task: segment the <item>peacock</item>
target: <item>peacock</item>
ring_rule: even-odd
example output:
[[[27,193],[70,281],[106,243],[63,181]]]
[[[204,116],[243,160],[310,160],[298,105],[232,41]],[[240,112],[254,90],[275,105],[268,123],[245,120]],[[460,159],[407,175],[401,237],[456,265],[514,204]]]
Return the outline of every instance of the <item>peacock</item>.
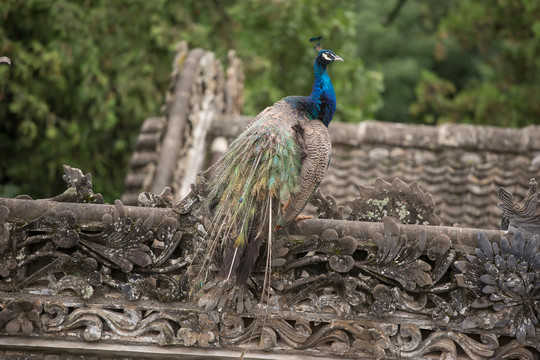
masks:
[[[266,241],[266,268],[265,285],[268,280],[273,239],[276,228],[285,227],[297,218],[322,180],[330,161],[331,153],[331,142],[327,129],[336,110],[336,95],[326,68],[331,62],[344,60],[330,50],[321,49],[320,36],[310,39],[317,51],[314,66],[315,81],[310,96],[288,96],[259,113],[245,130],[235,139],[213,167],[215,171],[214,177],[208,182],[206,203],[213,213],[212,226],[208,233],[211,240],[206,261],[210,261],[216,251],[220,251],[221,266],[218,277],[240,286],[244,284],[253,270],[262,245]],[[208,268],[207,263],[202,266],[202,272]]]

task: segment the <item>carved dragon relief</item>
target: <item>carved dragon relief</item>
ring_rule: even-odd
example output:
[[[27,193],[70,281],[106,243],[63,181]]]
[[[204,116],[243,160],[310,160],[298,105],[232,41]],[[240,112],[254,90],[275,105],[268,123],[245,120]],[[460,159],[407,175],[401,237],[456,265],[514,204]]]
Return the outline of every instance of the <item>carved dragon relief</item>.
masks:
[[[0,335],[77,336],[87,341],[120,341],[135,344],[141,341],[163,345],[258,349],[317,355],[343,355],[361,358],[412,358],[436,356],[455,358],[462,356],[475,359],[502,358],[536,358],[540,351],[540,273],[539,236],[520,231],[492,243],[480,232],[477,249],[469,253],[454,245],[451,238],[442,233],[432,237],[421,231],[414,237],[404,235],[401,224],[389,217],[382,217],[383,230],[369,239],[343,235],[328,226],[321,234],[302,239],[282,235],[274,244],[276,256],[269,295],[263,304],[259,303],[264,274],[256,272],[235,298],[216,298],[190,283],[189,265],[197,260],[197,251],[204,242],[204,209],[198,206],[204,194],[204,179],[198,179],[191,192],[175,209],[178,217],[131,219],[121,202],[116,201],[113,213],[103,215],[100,223],[89,224],[79,221],[73,212],[51,210],[30,221],[12,221],[9,208],[0,205]],[[91,181],[68,181],[70,194],[85,194],[78,197],[69,196],[70,201],[91,202],[101,197],[91,192]],[[142,197],[146,205],[169,203],[165,192],[160,196],[147,194]],[[70,180],[82,175],[70,168],[65,168]],[[339,207],[318,202],[340,216]],[[327,198],[320,194],[315,200]]]

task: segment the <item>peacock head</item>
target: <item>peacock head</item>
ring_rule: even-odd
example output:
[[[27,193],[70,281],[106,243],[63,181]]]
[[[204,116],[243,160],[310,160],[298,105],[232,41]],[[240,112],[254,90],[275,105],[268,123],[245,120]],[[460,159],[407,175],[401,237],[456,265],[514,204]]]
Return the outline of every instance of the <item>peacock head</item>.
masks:
[[[327,65],[335,61],[343,61],[343,59],[330,50],[323,49],[320,40],[322,39],[322,35],[317,37],[313,37],[309,40],[314,46],[314,47],[318,53],[315,63],[317,65],[323,69],[325,69]]]
[[[315,61],[318,65],[324,68],[329,64],[335,61],[343,61],[343,59],[330,50],[322,50],[320,51],[319,51],[318,55]]]

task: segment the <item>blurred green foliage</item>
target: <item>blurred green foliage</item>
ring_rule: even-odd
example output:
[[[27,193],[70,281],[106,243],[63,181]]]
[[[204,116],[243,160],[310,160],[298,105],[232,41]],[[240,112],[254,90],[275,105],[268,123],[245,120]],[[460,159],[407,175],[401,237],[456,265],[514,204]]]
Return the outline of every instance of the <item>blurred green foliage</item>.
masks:
[[[244,62],[246,78],[246,102],[244,113],[253,115],[284,96],[308,94],[311,89],[314,52],[307,40],[313,35],[324,35],[323,46],[335,50],[346,62],[332,65],[329,71],[336,89],[339,107],[334,120],[355,122],[365,119],[436,124],[447,121],[516,126],[534,123],[540,112],[539,86],[540,4],[537,0],[489,0],[483,1],[453,0],[407,0],[397,9],[398,1],[246,0],[151,0],[91,0],[5,0],[0,3],[0,55],[11,57],[12,66],[0,65],[0,196],[13,196],[23,192],[35,197],[47,197],[60,193],[65,187],[61,178],[62,164],[66,163],[91,173],[96,180],[93,188],[109,201],[120,196],[127,165],[139,127],[146,117],[158,115],[167,89],[175,43],[186,39],[191,46],[213,50],[224,62],[227,49],[235,49]]]
[[[424,73],[416,88],[417,100],[411,107],[411,112],[428,122],[462,122],[475,124],[509,126],[514,127],[540,123],[540,0],[460,0],[452,3],[447,15],[441,20],[437,33],[438,58],[442,61],[450,61],[447,49],[459,45],[463,54],[469,54],[470,62],[471,76],[458,85],[456,80],[447,74],[430,74]]]

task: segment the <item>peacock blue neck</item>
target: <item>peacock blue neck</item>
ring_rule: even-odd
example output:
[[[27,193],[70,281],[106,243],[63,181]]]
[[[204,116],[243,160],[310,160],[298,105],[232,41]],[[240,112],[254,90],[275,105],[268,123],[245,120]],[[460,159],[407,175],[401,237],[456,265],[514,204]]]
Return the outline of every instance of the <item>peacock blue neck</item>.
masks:
[[[322,66],[316,61],[314,65],[315,80],[311,94],[309,97],[309,111],[312,119],[319,119],[328,127],[332,119],[336,109],[336,98],[334,89],[329,76],[326,70],[326,66]]]

